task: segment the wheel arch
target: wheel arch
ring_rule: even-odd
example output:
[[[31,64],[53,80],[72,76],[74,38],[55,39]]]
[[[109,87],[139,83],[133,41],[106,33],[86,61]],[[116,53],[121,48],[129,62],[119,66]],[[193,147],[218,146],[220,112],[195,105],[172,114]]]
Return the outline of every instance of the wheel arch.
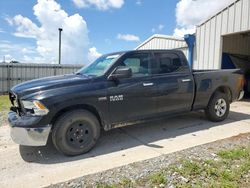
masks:
[[[232,101],[232,92],[229,86],[220,86],[216,88],[212,94],[209,100],[210,101],[212,97],[213,97],[216,92],[220,92],[226,94],[228,97],[230,104]]]
[[[95,115],[98,120],[100,124],[101,128],[103,128],[103,124],[100,114],[97,109],[93,106],[86,104],[76,104],[78,105],[74,105],[63,108],[58,111],[54,116],[51,121],[52,128],[53,130],[53,127],[57,119],[67,112],[75,110],[80,109],[88,111],[94,115]]]

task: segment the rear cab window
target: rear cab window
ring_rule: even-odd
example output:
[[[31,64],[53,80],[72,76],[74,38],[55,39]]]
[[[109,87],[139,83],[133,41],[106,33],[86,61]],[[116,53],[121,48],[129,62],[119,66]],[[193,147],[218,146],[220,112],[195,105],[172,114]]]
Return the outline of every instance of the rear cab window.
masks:
[[[155,52],[154,54],[155,60],[153,64],[152,65],[152,74],[162,74],[179,73],[189,71],[188,66],[185,64],[183,62],[181,58],[177,53],[171,52]]]

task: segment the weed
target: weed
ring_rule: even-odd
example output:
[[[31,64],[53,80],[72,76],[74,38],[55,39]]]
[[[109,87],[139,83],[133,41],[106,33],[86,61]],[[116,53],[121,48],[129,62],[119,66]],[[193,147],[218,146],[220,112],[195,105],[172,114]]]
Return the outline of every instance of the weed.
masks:
[[[151,175],[149,178],[150,181],[152,185],[156,186],[162,184],[164,184],[164,186],[167,182],[164,172],[165,171],[162,171]]]
[[[234,150],[227,150],[221,151],[217,154],[223,159],[227,159],[232,160],[240,159],[244,158],[249,157],[249,151],[246,151],[248,150],[244,147],[240,147],[242,148],[232,149]]]

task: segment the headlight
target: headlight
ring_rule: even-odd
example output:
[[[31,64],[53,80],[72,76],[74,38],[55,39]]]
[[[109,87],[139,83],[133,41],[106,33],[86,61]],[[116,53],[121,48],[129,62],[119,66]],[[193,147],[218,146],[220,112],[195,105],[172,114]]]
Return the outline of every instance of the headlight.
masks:
[[[26,110],[29,113],[33,115],[36,115],[41,116],[46,115],[49,111],[40,101],[34,100],[36,101],[22,101],[23,106]]]

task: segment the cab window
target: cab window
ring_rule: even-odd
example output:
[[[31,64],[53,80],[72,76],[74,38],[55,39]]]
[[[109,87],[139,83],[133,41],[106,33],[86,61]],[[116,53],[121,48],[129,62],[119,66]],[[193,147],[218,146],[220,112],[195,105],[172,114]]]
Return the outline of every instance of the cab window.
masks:
[[[133,54],[129,55],[122,61],[120,66],[124,66],[128,67],[132,69],[132,77],[138,77],[147,76],[149,75],[150,59],[150,55],[146,53],[144,54],[145,53],[140,54],[142,53],[138,54]]]
[[[183,70],[183,65],[181,60],[177,54],[173,53],[159,52],[160,53],[155,53],[155,62],[152,67],[152,73],[155,74],[164,74],[169,73],[178,72]]]

